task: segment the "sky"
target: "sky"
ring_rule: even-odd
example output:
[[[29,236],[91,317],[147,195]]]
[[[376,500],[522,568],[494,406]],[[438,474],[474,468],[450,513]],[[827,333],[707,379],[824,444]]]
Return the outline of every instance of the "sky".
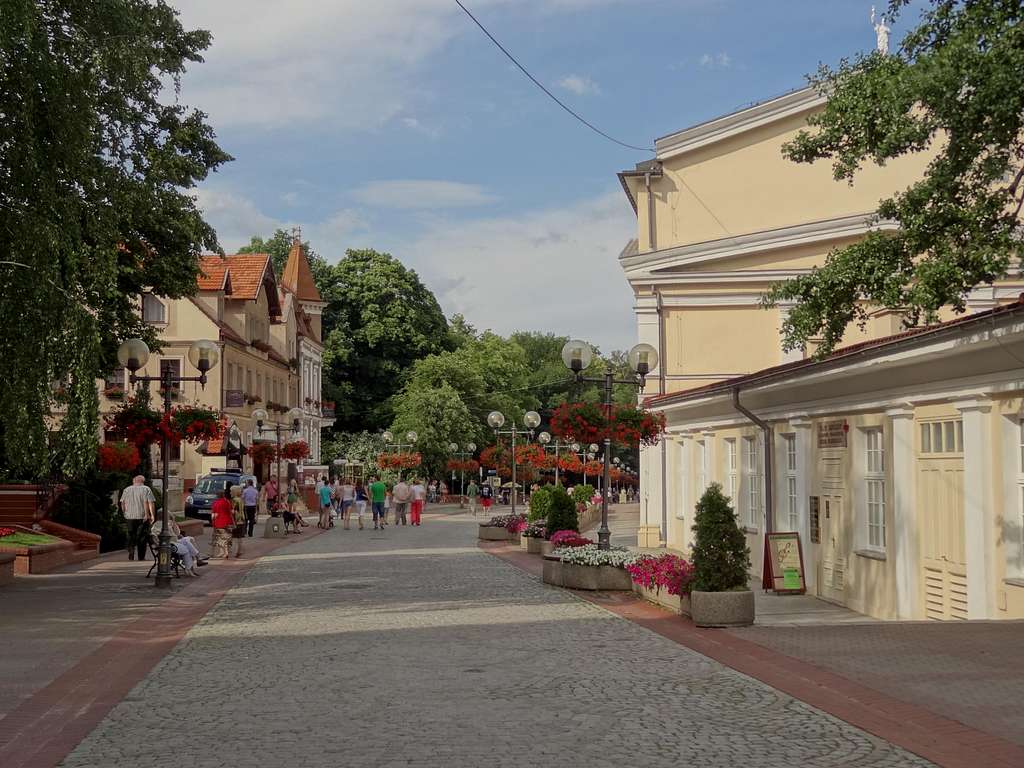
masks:
[[[199,186],[198,200],[227,253],[277,228],[298,226],[316,251],[333,263],[350,247],[388,251],[419,274],[449,316],[460,312],[479,329],[548,331],[592,340],[605,350],[629,348],[636,340],[630,291],[616,259],[636,231],[636,219],[615,175],[652,154],[623,148],[594,134],[560,109],[507,60],[452,0],[173,0],[186,27],[210,29],[214,44],[184,78],[179,100],[206,112],[222,147],[235,158]],[[602,130],[628,144],[651,147],[655,138],[804,85],[807,73],[874,46],[869,3],[843,0],[463,0],[469,9],[547,87]],[[892,38],[895,45],[906,25],[896,24]]]

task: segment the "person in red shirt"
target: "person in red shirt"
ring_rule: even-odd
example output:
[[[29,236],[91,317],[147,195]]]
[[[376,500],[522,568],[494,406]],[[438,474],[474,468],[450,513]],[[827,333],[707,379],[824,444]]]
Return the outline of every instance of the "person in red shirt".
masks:
[[[224,489],[221,497],[214,501],[211,507],[211,512],[213,531],[213,543],[214,557],[225,559],[229,557],[229,551],[234,523],[233,510],[230,487]]]

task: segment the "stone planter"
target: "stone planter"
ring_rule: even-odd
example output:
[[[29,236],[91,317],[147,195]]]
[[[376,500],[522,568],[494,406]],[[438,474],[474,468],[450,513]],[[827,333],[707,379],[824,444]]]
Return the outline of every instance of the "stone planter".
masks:
[[[523,542],[525,542],[525,548],[528,553],[532,554],[549,555],[553,549],[550,541],[541,538],[529,537],[523,537]]]
[[[75,554],[77,547],[74,543],[69,541],[60,540],[53,543],[25,546],[5,545],[0,548],[0,554],[11,554],[15,556],[13,571],[15,575],[41,574],[50,572],[65,565],[75,562]]]
[[[755,614],[754,593],[748,589],[740,591],[716,592],[693,591],[691,595],[691,613],[694,623],[700,627],[723,627],[748,626],[754,623]]]
[[[673,612],[687,617],[691,616],[691,612],[690,599],[689,595],[678,596],[669,594],[665,589],[659,590],[649,589],[638,584],[633,584],[633,590],[646,600],[665,608]]]
[[[560,557],[549,554],[544,556],[543,561],[543,569],[542,580],[544,583],[556,586],[563,586],[562,570],[563,566]]]
[[[489,526],[481,524],[478,527],[478,536],[479,540],[490,541],[509,541],[509,533],[505,527],[501,526]]]
[[[506,531],[507,535],[507,539],[511,545],[516,546],[521,546],[521,535],[518,533],[509,533]]]
[[[631,591],[632,583],[629,575],[624,568],[604,565],[600,566],[570,564],[562,562],[561,566],[562,576],[562,586],[566,588],[595,591]]]

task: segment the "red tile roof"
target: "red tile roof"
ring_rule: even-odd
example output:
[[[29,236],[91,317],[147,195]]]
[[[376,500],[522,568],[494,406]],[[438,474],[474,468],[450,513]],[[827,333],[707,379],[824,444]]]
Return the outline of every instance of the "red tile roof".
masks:
[[[199,290],[220,290],[224,287],[225,273],[230,284],[232,298],[238,299],[255,300],[269,268],[270,258],[269,254],[235,254],[222,257],[215,254],[202,256],[200,265],[201,273],[198,283]]]
[[[321,302],[322,298],[313,279],[308,260],[302,250],[300,242],[296,237],[293,243],[281,280],[282,287],[295,295],[300,301]]]

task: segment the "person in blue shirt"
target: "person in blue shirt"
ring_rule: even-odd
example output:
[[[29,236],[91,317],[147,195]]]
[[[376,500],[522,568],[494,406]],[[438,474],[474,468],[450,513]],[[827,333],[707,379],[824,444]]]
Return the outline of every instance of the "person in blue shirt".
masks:
[[[318,528],[330,528],[332,504],[332,490],[330,485],[323,481],[318,490],[320,509]]]

